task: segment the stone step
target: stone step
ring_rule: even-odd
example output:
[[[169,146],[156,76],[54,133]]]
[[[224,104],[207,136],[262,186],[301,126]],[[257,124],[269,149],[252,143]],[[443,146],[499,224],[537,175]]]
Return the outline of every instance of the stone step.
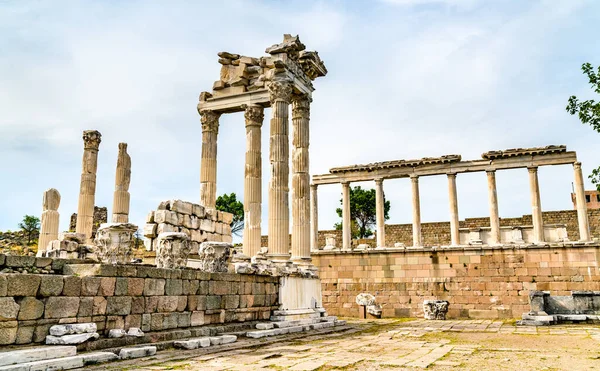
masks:
[[[120,359],[129,359],[155,355],[157,350],[156,346],[139,346],[141,347],[123,348],[120,350],[119,355]]]
[[[87,365],[93,365],[101,363],[113,361],[119,359],[119,358],[116,354],[108,352],[96,352],[79,355],[40,360],[31,362],[26,362],[4,366],[0,366],[0,371],[29,371],[52,370],[66,370],[84,367]],[[55,349],[60,347],[51,347]]]
[[[237,336],[230,334],[226,334],[221,336],[209,337],[205,337],[183,340],[174,342],[174,346],[177,348],[190,349],[196,349],[200,347],[207,347],[213,345],[219,345],[232,343],[237,341]]]
[[[260,330],[247,332],[245,336],[252,338],[258,338],[281,335],[306,331],[315,330],[337,326],[341,326],[346,324],[346,321],[336,321],[332,320],[326,321],[318,321],[304,320],[302,324],[294,324],[291,322],[301,322],[298,321],[274,322],[275,328],[271,329]]]
[[[19,364],[63,357],[67,357],[76,355],[76,346],[56,346],[50,347],[44,346],[42,347],[34,347],[26,349],[10,351],[0,352],[0,366],[3,366],[15,364]]]

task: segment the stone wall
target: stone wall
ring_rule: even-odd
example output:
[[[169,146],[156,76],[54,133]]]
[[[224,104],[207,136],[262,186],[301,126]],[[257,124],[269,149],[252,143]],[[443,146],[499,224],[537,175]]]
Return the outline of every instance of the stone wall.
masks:
[[[58,323],[95,322],[100,333],[105,333],[114,328],[140,327],[144,332],[197,327],[197,326],[268,319],[272,310],[277,309],[278,295],[278,278],[265,276],[218,273],[208,273],[193,269],[161,269],[149,266],[129,265],[72,264],[73,261],[45,258],[23,257],[11,257],[0,255],[0,268],[26,272],[24,273],[0,273],[0,345],[43,342],[51,326]],[[36,270],[55,274],[27,274],[37,266]]]
[[[527,248],[518,249],[508,246],[497,248],[478,247],[443,249],[436,250],[429,248],[399,251],[339,252],[319,252],[313,255],[313,263],[319,268],[323,295],[323,305],[331,315],[358,317],[358,307],[355,302],[356,295],[365,292],[376,296],[378,303],[383,304],[383,317],[423,317],[422,302],[428,299],[441,299],[450,301],[449,318],[467,317],[472,318],[517,318],[529,310],[528,299],[529,292],[537,290],[550,291],[552,295],[570,295],[573,290],[578,291],[585,290],[600,291],[600,245],[596,243],[592,245],[563,247]]]
[[[430,222],[421,224],[423,243],[426,246],[433,246],[448,245],[450,242],[450,222]],[[579,232],[578,227],[577,214],[575,210],[563,210],[559,211],[551,211],[543,212],[543,220],[545,224],[566,224],[568,236],[571,241],[575,241],[579,239]],[[392,248],[396,242],[404,243],[407,246],[412,246],[412,224],[386,224],[386,245]],[[588,216],[591,234],[594,237],[600,237],[600,208],[588,211]],[[522,217],[510,218],[500,218],[500,226],[513,226],[532,225],[532,215],[523,215]],[[459,228],[489,227],[489,217],[479,217],[477,218],[467,218],[459,222]],[[321,248],[325,246],[325,234],[336,234],[336,246],[341,249],[342,241],[342,232],[334,230],[320,230],[318,236],[318,246]],[[353,239],[352,244],[365,243],[376,248],[376,230],[374,238],[357,241]],[[268,236],[262,236],[261,242],[263,247],[268,245]]]
[[[94,238],[96,234],[97,230],[102,223],[107,223],[108,219],[108,212],[106,207],[102,207],[94,206],[94,210],[92,230],[92,238]],[[76,228],[77,217],[77,213],[73,213],[70,218],[69,231],[75,232]]]

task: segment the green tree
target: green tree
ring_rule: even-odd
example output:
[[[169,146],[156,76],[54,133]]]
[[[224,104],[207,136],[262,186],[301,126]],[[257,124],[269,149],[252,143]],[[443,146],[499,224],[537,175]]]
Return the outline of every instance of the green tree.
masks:
[[[373,232],[370,228],[376,224],[376,191],[373,189],[366,190],[361,188],[359,185],[350,189],[350,211],[352,238],[366,238],[371,236]],[[384,216],[385,220],[389,220],[390,201],[386,201],[384,196]],[[342,223],[335,223],[334,227],[338,230],[342,230]],[[342,209],[337,207],[336,211],[339,217],[342,217]],[[340,204],[344,201],[340,200]]]
[[[578,114],[578,116],[582,124],[589,124],[596,131],[600,133],[600,103],[593,100],[580,101],[576,96],[572,96],[568,99],[568,103],[566,110],[572,115]],[[600,66],[598,67],[596,73],[590,63],[584,63],[581,68],[583,74],[587,76],[592,88],[596,94],[600,94]],[[589,177],[600,193],[600,166],[596,169],[594,169]]]
[[[235,192],[228,195],[224,194],[218,197],[216,201],[216,210],[227,212],[233,214],[233,220],[230,225],[231,227],[232,233],[239,237],[242,233],[244,225],[244,209],[242,201],[238,201]]]
[[[27,245],[31,244],[33,237],[39,234],[40,224],[40,219],[34,216],[30,215],[25,215],[22,221],[18,225],[19,228],[26,233],[28,240]]]

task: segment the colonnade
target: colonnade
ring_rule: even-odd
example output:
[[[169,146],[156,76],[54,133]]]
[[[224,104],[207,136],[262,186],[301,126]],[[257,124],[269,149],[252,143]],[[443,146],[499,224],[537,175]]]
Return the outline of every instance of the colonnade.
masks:
[[[528,167],[533,226],[533,243],[544,243],[544,231],[537,166]],[[589,227],[585,197],[583,177],[580,162],[576,162],[572,165],[574,169],[574,184],[576,199],[580,241],[590,241]],[[487,176],[491,242],[492,246],[501,244],[501,239],[496,182],[496,169],[489,169],[485,172]],[[450,218],[450,233],[451,237],[450,246],[460,245],[458,204],[456,182],[457,173],[452,172],[447,173],[448,183]],[[410,175],[412,195],[412,217],[413,247],[422,247],[421,219],[420,212],[419,175]],[[351,242],[350,198],[349,200],[350,182],[342,181],[342,250],[351,250]],[[375,183],[376,197],[377,247],[385,247],[385,238],[383,178],[378,177],[373,179]],[[317,224],[318,216],[317,193],[317,184],[311,184],[313,197],[311,210],[313,223],[312,228],[311,249],[317,250]]]

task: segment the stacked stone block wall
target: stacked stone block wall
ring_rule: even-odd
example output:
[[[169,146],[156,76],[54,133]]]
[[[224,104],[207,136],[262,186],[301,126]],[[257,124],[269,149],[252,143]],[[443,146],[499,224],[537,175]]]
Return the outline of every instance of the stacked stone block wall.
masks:
[[[541,290],[550,291],[552,295],[571,295],[571,291],[587,290],[600,291],[600,244],[584,246],[516,249],[511,247],[489,249],[485,248],[425,249],[407,250],[400,252],[387,251],[362,253],[322,252],[313,255],[313,263],[319,268],[323,295],[323,305],[331,315],[357,317],[359,309],[355,302],[356,295],[365,292],[376,296],[378,303],[383,304],[383,317],[423,317],[422,300],[433,299],[448,300],[450,304],[449,318],[467,317],[472,318],[518,318],[529,309],[528,295],[530,291]]]
[[[37,264],[47,264],[56,274],[0,273],[0,345],[37,343],[44,341],[50,327],[55,324],[95,322],[101,333],[107,334],[110,329],[138,327],[147,332],[196,327],[204,325],[230,323],[269,319],[271,310],[277,309],[278,295],[278,278],[264,276],[221,273],[208,273],[192,269],[161,269],[149,266],[129,265],[69,264],[73,262],[57,259],[25,257],[6,257],[0,254],[0,267],[5,268],[10,266],[16,270],[26,267],[30,269]],[[87,276],[74,274],[92,269],[95,275]]]

